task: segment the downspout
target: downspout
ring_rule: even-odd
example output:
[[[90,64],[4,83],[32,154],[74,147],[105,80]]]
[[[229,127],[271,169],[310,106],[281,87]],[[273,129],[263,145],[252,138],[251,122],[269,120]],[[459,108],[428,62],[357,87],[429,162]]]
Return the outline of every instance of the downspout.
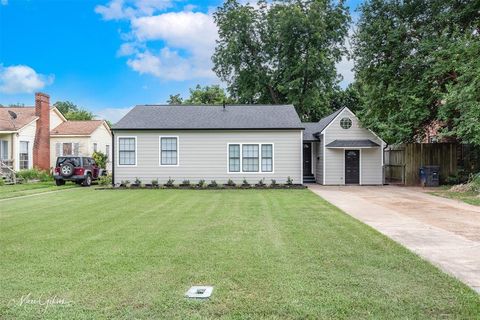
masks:
[[[112,136],[112,187],[115,187],[115,143],[114,132],[115,131],[111,130]]]

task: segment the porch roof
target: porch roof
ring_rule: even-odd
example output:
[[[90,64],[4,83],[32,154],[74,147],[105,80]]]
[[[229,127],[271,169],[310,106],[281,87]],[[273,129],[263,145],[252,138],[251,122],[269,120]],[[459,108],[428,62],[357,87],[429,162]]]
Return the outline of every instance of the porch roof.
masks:
[[[361,140],[335,140],[325,146],[328,148],[369,148],[380,147],[380,145],[373,141],[368,139],[365,139]]]

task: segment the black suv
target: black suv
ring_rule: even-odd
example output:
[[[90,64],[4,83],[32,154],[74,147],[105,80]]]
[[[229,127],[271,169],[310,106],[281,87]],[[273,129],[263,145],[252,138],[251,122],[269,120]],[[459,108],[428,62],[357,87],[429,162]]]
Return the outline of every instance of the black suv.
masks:
[[[90,157],[68,156],[57,157],[56,166],[54,172],[54,178],[57,186],[65,185],[65,181],[74,181],[78,184],[82,184],[84,186],[90,186],[93,180],[97,180],[101,175],[106,175],[106,171],[98,167],[94,159]]]

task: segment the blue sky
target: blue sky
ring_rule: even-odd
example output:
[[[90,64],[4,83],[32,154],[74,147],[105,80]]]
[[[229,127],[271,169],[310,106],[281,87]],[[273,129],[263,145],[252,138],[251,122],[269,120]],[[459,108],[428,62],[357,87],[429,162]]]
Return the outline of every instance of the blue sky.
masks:
[[[102,1],[84,0],[0,0],[0,103],[6,105],[13,103],[33,104],[33,92],[40,91],[50,94],[52,103],[59,100],[68,100],[88,109],[100,117],[115,121],[136,104],[151,103],[165,103],[169,95],[177,93],[187,96],[189,88],[196,85],[221,84],[211,70],[210,58],[216,36],[216,28],[210,15],[222,1],[214,0],[191,1],[157,0],[106,0]],[[338,66],[339,72],[345,76],[344,85],[351,81],[351,62],[343,61]],[[352,9],[358,5],[359,0],[352,0],[347,2]]]

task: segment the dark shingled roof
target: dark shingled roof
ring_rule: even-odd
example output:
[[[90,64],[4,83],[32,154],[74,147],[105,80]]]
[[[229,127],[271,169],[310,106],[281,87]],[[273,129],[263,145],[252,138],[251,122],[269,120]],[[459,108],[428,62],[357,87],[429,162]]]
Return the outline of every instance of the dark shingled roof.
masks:
[[[177,106],[163,105],[142,105],[134,108],[117,123],[113,126],[113,130],[124,129],[164,129],[168,130],[177,129],[197,130],[202,129],[303,129],[303,126],[293,106],[291,105],[234,105],[226,106],[225,109],[221,106],[203,106],[181,105]]]
[[[364,139],[366,140],[335,140],[325,146],[328,148],[350,148],[371,147],[379,147],[380,145],[368,139]]]
[[[323,118],[318,122],[314,122],[302,123],[303,124],[305,128],[303,140],[305,141],[309,141],[318,140],[315,136],[316,133],[319,133],[325,129],[332,120],[345,108],[340,108],[340,109],[327,116]]]

